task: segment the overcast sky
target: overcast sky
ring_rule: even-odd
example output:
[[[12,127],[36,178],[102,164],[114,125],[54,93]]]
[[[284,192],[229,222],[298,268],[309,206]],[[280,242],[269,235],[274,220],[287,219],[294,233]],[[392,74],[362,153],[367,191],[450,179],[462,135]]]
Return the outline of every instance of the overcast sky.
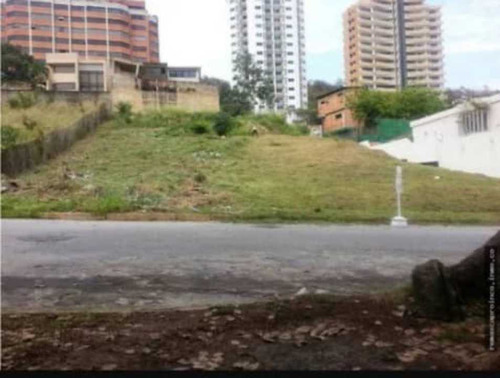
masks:
[[[146,0],[149,11],[159,16],[160,24],[160,47],[162,60],[171,65],[190,65],[202,66],[203,74],[228,79],[230,75],[230,48],[228,6],[226,0]],[[500,0],[426,0],[430,4],[437,4],[443,7],[446,87],[457,87],[464,86],[478,88],[488,87],[500,89]],[[342,35],[342,12],[356,0],[305,0],[306,24],[307,67],[309,80],[319,79],[334,82],[343,76]]]

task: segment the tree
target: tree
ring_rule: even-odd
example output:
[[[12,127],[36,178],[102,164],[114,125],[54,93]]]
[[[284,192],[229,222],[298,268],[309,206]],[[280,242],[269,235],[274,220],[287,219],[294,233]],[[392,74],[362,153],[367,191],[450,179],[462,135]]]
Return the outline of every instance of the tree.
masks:
[[[335,85],[328,82],[319,80],[313,81],[308,82],[308,105],[306,109],[299,109],[297,112],[300,118],[306,120],[309,125],[318,125],[322,122],[318,117],[317,98],[329,92],[331,92],[342,87],[343,83],[340,78]]]
[[[352,95],[348,100],[348,106],[353,112],[356,118],[364,122],[367,128],[374,127],[378,118],[392,118],[412,120],[424,117],[446,109],[447,105],[441,97],[439,92],[425,88],[407,88],[401,91],[391,92],[375,91],[363,89]]]
[[[423,88],[408,88],[400,92],[397,92],[394,101],[394,118],[408,119],[409,120],[418,119],[443,110],[447,107],[439,92]]]
[[[236,94],[243,99],[250,101],[254,106],[259,102],[266,104],[269,109],[274,108],[275,97],[274,96],[274,85],[269,75],[254,62],[251,54],[247,52],[239,54],[236,59],[234,82],[235,82],[234,89]]]
[[[317,110],[317,99],[318,97],[335,90],[343,87],[343,81],[339,78],[336,83],[332,84],[328,82],[320,80],[310,81],[308,84],[308,108]]]
[[[34,90],[34,88],[45,83],[47,79],[47,71],[45,63],[36,61],[33,57],[25,53],[18,47],[8,43],[2,43],[1,48],[1,62],[2,68],[1,70],[2,80],[6,82],[25,82],[30,84]]]
[[[457,89],[447,89],[445,92],[446,100],[449,106],[452,107],[467,101],[471,99],[485,97],[489,97],[500,93],[500,91],[491,89],[486,86],[482,90],[470,89],[465,87],[461,87]]]
[[[209,77],[203,77],[202,83],[215,86],[218,88],[219,92],[221,111],[229,114],[233,116],[238,116],[250,113],[253,109],[253,104],[249,98],[236,88],[232,88],[229,82],[221,79]]]

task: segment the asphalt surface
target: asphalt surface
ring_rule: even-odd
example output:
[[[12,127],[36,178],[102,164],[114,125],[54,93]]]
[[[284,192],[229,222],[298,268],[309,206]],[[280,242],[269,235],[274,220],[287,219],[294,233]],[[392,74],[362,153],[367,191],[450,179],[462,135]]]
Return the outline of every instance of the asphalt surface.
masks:
[[[309,292],[327,292],[337,294],[354,294],[375,292],[393,288],[408,282],[413,267],[435,257],[448,264],[457,263],[495,234],[499,227],[410,227],[403,230],[382,226],[249,225],[212,223],[156,223],[88,222],[29,220],[2,220],[2,311],[92,310],[97,311],[134,310],[151,310],[165,308],[192,307],[259,300],[279,296],[291,296],[305,286]]]

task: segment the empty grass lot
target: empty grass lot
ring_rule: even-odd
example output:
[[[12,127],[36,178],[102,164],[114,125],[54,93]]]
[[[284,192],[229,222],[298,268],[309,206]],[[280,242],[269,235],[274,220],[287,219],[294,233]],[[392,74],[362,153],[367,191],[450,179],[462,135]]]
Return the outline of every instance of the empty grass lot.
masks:
[[[233,136],[223,139],[210,135],[171,136],[160,128],[140,128],[111,122],[102,126],[96,134],[76,144],[71,150],[45,165],[18,177],[19,190],[2,196],[3,217],[41,217],[51,213],[81,212],[106,217],[121,213],[125,219],[147,219],[154,213],[158,220],[173,214],[185,219],[261,222],[331,222],[386,223],[395,215],[395,202],[393,185],[396,161],[379,152],[367,150],[352,142],[296,136],[269,134],[256,138],[245,136]],[[500,180],[428,167],[404,164],[405,172],[404,214],[413,223],[474,224],[500,224]]]

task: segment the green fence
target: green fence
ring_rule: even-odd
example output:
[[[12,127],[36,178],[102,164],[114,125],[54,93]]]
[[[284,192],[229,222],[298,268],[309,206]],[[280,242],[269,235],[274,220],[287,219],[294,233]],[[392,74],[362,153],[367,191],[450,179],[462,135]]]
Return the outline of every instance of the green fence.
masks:
[[[371,130],[364,130],[363,134],[360,136],[359,141],[363,141],[378,142],[382,143],[390,141],[396,139],[404,137],[411,137],[411,131],[410,122],[406,120],[400,119],[378,119],[377,122],[376,127]]]
[[[325,136],[351,140],[362,142],[365,141],[384,143],[396,139],[406,137],[411,138],[412,133],[409,121],[400,119],[379,119],[376,123],[376,127],[369,129],[364,129],[361,135],[358,135],[359,131],[356,127],[348,127],[332,132],[325,134]]]

